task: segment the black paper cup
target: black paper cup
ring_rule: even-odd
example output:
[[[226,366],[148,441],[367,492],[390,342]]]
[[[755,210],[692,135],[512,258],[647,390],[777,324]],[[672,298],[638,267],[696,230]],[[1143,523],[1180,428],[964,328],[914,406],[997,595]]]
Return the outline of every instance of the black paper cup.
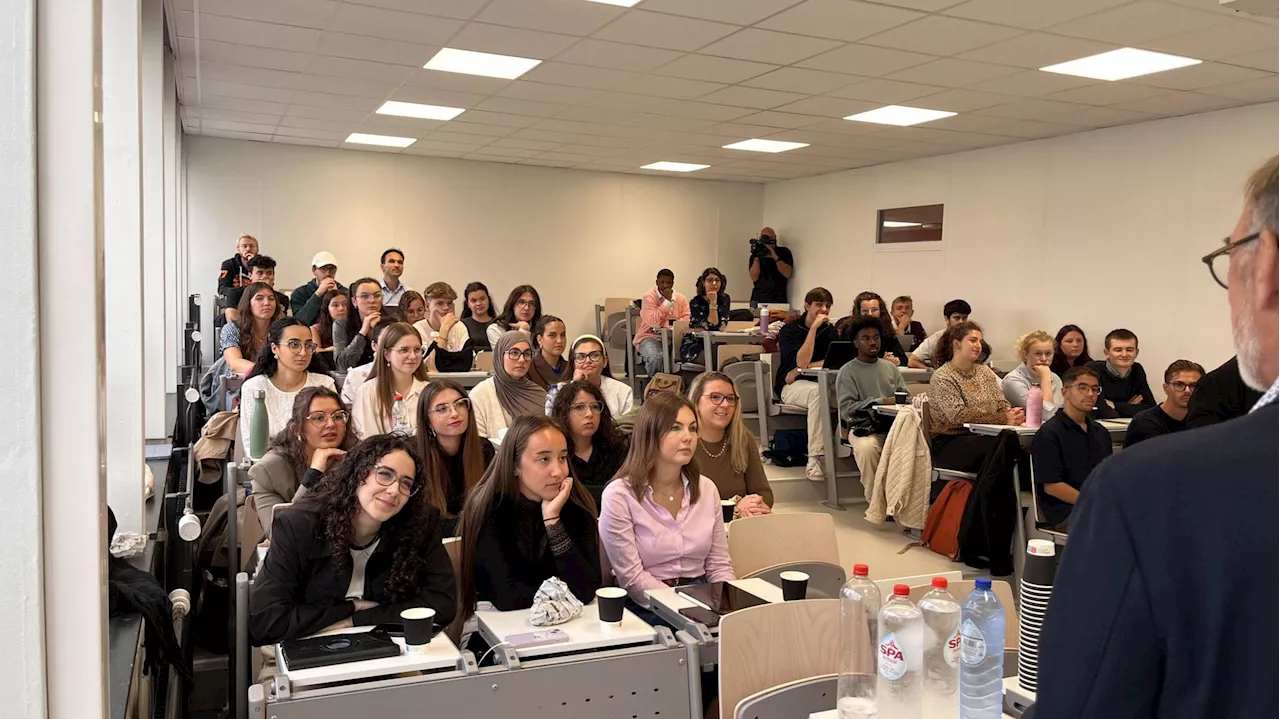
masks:
[[[911,398],[909,392],[903,391],[894,392],[895,404],[900,405],[905,405],[910,404]]]
[[[403,624],[405,645],[408,652],[421,653],[425,651],[433,636],[434,620],[436,613],[434,609],[422,607],[416,607],[402,610],[400,617]]]
[[[623,616],[627,593],[624,589],[617,587],[602,587],[596,591],[599,619],[602,624],[612,627],[620,626]]]
[[[721,500],[721,505],[724,524],[728,524],[733,520],[736,504],[731,498],[727,500]]]
[[[1038,589],[1051,588],[1056,574],[1057,563],[1056,548],[1052,542],[1047,540],[1033,539],[1028,541],[1027,552],[1025,558],[1022,582],[1024,587],[1029,584]]]
[[[810,578],[807,573],[796,571],[783,571],[780,576],[784,601],[789,601],[802,600],[806,598],[807,588],[807,584]]]

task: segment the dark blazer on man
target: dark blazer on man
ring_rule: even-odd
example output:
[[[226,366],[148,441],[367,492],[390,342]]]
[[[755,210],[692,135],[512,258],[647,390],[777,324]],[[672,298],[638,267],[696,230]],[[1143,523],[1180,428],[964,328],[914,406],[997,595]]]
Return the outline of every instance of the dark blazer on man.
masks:
[[[400,611],[414,607],[427,607],[435,610],[435,624],[440,627],[449,625],[456,612],[456,586],[452,565],[442,542],[439,511],[430,508],[423,519],[433,527],[426,545],[413,549],[423,557],[425,564],[418,576],[418,594],[394,604],[386,601],[385,589],[398,543],[385,536],[367,560],[363,598],[379,604],[371,609],[356,611],[353,602],[345,598],[352,576],[350,564],[342,571],[335,566],[329,543],[322,533],[323,526],[313,504],[304,502],[277,514],[271,535],[271,546],[255,579],[250,598],[249,634],[253,646],[269,645],[288,639],[306,637],[350,616],[354,627],[399,622]]]
[[[1040,643],[1035,719],[1125,719],[1275,716],[1276,709],[1277,637],[1277,469],[1278,412],[1275,403],[1229,422],[1151,439],[1103,461],[1090,477],[1073,512],[1070,539],[1057,575]]]

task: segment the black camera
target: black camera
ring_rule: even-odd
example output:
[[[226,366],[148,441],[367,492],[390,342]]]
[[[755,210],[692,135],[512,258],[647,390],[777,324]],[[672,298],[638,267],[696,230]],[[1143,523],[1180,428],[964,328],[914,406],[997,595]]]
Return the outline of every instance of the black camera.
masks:
[[[764,259],[769,256],[769,250],[767,244],[777,241],[772,238],[760,237],[762,238],[752,238],[749,240],[750,248],[750,257]]]

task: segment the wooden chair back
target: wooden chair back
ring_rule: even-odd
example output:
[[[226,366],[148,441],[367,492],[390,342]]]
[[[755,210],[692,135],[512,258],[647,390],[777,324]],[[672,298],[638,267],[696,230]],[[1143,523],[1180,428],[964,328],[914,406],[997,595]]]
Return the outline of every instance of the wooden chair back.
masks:
[[[728,321],[723,331],[730,332],[745,332],[760,324],[756,321]]]
[[[841,566],[833,519],[830,515],[819,513],[786,513],[740,518],[732,523],[729,539],[729,548],[735,574],[740,577],[746,577],[760,570],[784,563],[819,562]]]
[[[487,350],[476,353],[473,362],[473,368],[477,371],[482,371],[492,373],[494,361],[493,356],[493,352]]]
[[[996,595],[1005,611],[1005,650],[1018,650],[1018,615],[1011,586],[1007,581],[999,580],[992,580],[992,590]],[[975,584],[974,580],[949,581],[948,591],[962,603],[967,596],[974,590]],[[931,585],[912,587],[910,598],[913,602],[917,602],[932,589]]]
[[[690,332],[690,323],[686,320],[677,320],[672,325],[672,342],[671,349],[675,358],[679,359],[679,352],[684,336]]]
[[[723,370],[727,362],[732,359],[740,359],[747,355],[758,355],[763,349],[757,345],[721,345],[717,347],[716,357],[718,369]]]
[[[798,680],[761,691],[740,701],[734,711],[734,719],[789,719],[827,712],[835,702],[838,685],[838,673]]]
[[[760,605],[725,615],[720,622],[720,656],[719,689],[722,719],[731,718],[740,701],[761,691],[801,679],[839,672],[840,601],[836,599],[815,599]],[[864,639],[855,644],[868,649],[852,659],[858,667],[865,665],[865,673],[871,674],[870,638],[864,625],[858,624]]]
[[[456,583],[461,571],[461,555],[462,543],[460,537],[449,537],[441,539],[452,566]],[[456,615],[454,621],[444,629],[445,633],[456,646],[460,643],[465,622],[461,621]],[[460,607],[460,596],[456,600]]]

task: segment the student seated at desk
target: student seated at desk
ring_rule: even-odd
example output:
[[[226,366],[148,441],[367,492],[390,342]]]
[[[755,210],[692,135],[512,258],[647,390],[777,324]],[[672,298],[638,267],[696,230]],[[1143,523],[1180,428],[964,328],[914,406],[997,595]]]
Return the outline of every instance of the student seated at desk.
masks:
[[[919,321],[914,320],[914,310],[913,299],[908,295],[902,295],[894,299],[891,304],[891,319],[900,343],[905,350],[909,351],[920,345],[928,337],[928,333]]]
[[[1035,483],[1042,486],[1038,497],[1043,519],[1054,531],[1066,532],[1070,513],[1088,476],[1097,465],[1113,453],[1109,431],[1089,417],[1100,389],[1097,373],[1092,367],[1075,367],[1068,370],[1063,380],[1064,404],[1061,411],[1042,425],[1037,432],[1032,443],[1032,457]]]
[[[599,388],[612,415],[616,418],[631,412],[634,405],[634,394],[630,386],[613,378],[608,363],[608,356],[602,340],[594,335],[582,335],[573,342],[570,351],[570,358],[573,362],[572,381],[585,381]],[[551,408],[558,391],[566,384],[562,382],[547,389],[546,413],[551,415]]]
[[[856,296],[851,315],[840,319],[836,324],[837,335],[843,340],[853,342],[853,337],[849,329],[859,317],[873,317],[882,323],[882,327],[879,357],[884,359],[897,366],[908,366],[909,358],[892,329],[892,325],[883,299],[877,293],[865,291]]]
[[[294,289],[290,296],[290,307],[293,315],[308,324],[315,323],[320,314],[324,297],[331,291],[337,289],[345,289],[336,279],[337,269],[337,260],[331,252],[322,251],[313,256],[311,270],[314,277],[311,281]]]
[[[309,326],[295,318],[283,318],[272,323],[264,345],[260,351],[252,371],[242,384],[239,425],[243,447],[247,451],[250,445],[250,430],[256,409],[255,392],[264,391],[269,433],[272,437],[284,429],[292,414],[295,398],[306,387],[323,387],[336,393],[335,383],[331,376],[307,371],[313,357],[314,349]]]
[[[355,407],[356,393],[367,379],[372,371],[374,362],[370,362],[350,368],[346,372],[341,392],[343,402],[349,408]],[[369,342],[375,357],[377,356],[381,334],[386,328],[395,323],[392,319],[388,318],[381,321],[374,326],[369,337]]]
[[[821,367],[836,332],[828,318],[833,301],[831,293],[823,287],[810,289],[804,300],[805,313],[782,327],[778,335],[779,363],[775,370],[774,392],[784,404],[807,408],[808,462],[805,475],[812,481],[826,481],[823,463],[822,406],[818,383],[800,373],[803,369]]]
[[[1001,380],[1001,389],[1011,406],[1026,409],[1028,392],[1032,386],[1038,386],[1042,393],[1042,421],[1050,419],[1063,405],[1062,380],[1049,368],[1055,353],[1052,338],[1044,331],[1037,330],[1021,336],[1015,344],[1015,350],[1022,361],[1020,365]]]
[[[312,338],[317,347],[317,352],[333,353],[333,327],[335,323],[345,318],[350,304],[350,298],[347,291],[335,289],[327,293],[323,299],[320,316],[316,323],[311,325]]]
[[[580,380],[561,385],[550,408],[549,415],[564,431],[570,452],[569,456],[571,473],[575,480],[586,487],[599,507],[604,488],[614,477],[626,458],[629,447],[629,438],[618,430],[609,407],[600,388],[588,382]]]
[[[516,329],[502,334],[496,346],[493,375],[477,384],[469,395],[480,435],[491,440],[500,439],[504,430],[519,416],[530,414],[545,415],[546,391],[528,377],[534,352],[529,335]]]
[[[394,322],[381,332],[378,352],[370,374],[357,390],[352,410],[353,430],[358,438],[396,431],[410,436],[416,431],[419,399],[427,384],[427,372],[424,362],[421,338],[413,328],[403,322]],[[401,418],[394,415],[396,396],[401,397],[404,407],[404,414]]]
[[[595,504],[587,490],[569,475],[568,445],[560,428],[549,417],[539,414],[516,417],[492,464],[479,484],[468,495],[457,527],[462,540],[459,584],[462,618],[471,617],[479,601],[488,601],[499,611],[529,609],[542,582],[553,576],[562,580],[579,600],[588,604],[601,584],[601,568]]]
[[[451,380],[439,379],[429,383],[418,403],[417,418],[416,447],[423,462],[426,481],[424,493],[427,502],[443,514],[443,536],[454,536],[457,523],[466,496],[478,483],[496,455],[493,444],[479,435],[465,389]]]
[[[972,434],[965,427],[966,422],[1016,426],[1024,423],[1025,415],[1024,409],[1012,407],[1002,392],[999,380],[989,367],[979,362],[982,354],[982,330],[976,323],[963,322],[948,329],[938,347],[937,358],[942,364],[932,375],[928,390],[933,465],[938,467],[975,473],[996,444],[997,437]]]
[[[1153,437],[1178,432],[1187,428],[1187,419],[1190,403],[1204,374],[1203,367],[1196,363],[1180,359],[1169,365],[1164,374],[1163,389],[1166,395],[1165,400],[1155,407],[1141,412],[1134,416],[1127,429],[1124,444],[1126,448]]]
[[[440,372],[453,372],[470,371],[475,357],[469,345],[470,338],[466,328],[454,314],[454,307],[457,296],[451,286],[443,282],[436,282],[424,289],[424,296],[427,301],[427,316],[412,326],[419,332],[427,355],[434,354],[435,369]]]
[[[464,306],[462,311],[461,320],[468,330],[473,350],[480,351],[491,347],[487,334],[488,327],[495,322],[492,302],[487,286],[480,282],[471,282],[464,288]]]
[[[277,263],[273,258],[263,255],[257,255],[248,260],[249,276],[249,284],[256,283],[266,284],[274,289],[275,273]],[[238,306],[247,287],[237,287],[227,290],[225,297],[227,306],[224,310],[224,317],[229,322],[234,322],[239,316]],[[289,306],[288,297],[275,290],[277,302],[281,315],[285,314]]]
[[[880,354],[880,338],[886,331],[884,323],[874,316],[863,316],[848,329],[858,356],[840,368],[836,381],[837,404],[841,425],[849,430],[849,441],[867,497],[871,496],[883,446],[893,419],[875,413],[875,405],[895,404],[895,393],[907,391],[906,384],[899,369]]]
[[[716,486],[720,500],[737,499],[735,513],[740,517],[758,516],[771,513],[774,495],[763,468],[758,444],[742,419],[741,398],[736,386],[729,376],[719,372],[706,372],[695,377],[687,397],[695,406],[697,415],[699,468],[704,477],[711,479]]]
[[[254,361],[262,350],[272,321],[282,315],[273,289],[265,283],[254,283],[249,285],[241,296],[238,319],[222,326],[219,338],[219,348],[230,372],[246,375],[253,371]]]
[[[266,454],[248,470],[261,526],[267,539],[271,536],[273,506],[299,499],[303,487],[314,487],[336,460],[344,456],[355,442],[354,434],[349,431],[349,416],[336,392],[325,386],[306,387],[296,395],[290,420],[273,438]]]
[[[658,333],[673,321],[679,320],[690,321],[691,315],[689,301],[684,295],[674,290],[674,273],[669,269],[664,268],[657,273],[655,286],[642,297],[639,318],[639,323],[633,342],[643,361],[647,375],[651,377],[663,371],[664,365],[662,342]]]
[[[373,361],[373,351],[368,340],[374,326],[382,319],[382,292],[379,282],[372,278],[363,278],[353,283],[350,288],[351,303],[345,318],[334,322],[333,328],[335,364],[340,372],[353,367]]]
[[[705,349],[703,339],[694,333],[702,331],[722,331],[729,321],[731,298],[725,291],[727,287],[727,279],[717,268],[709,267],[701,274],[695,284],[695,296],[689,300],[690,319],[689,324],[690,333],[683,337],[679,351],[680,362],[689,363],[702,363]]]
[[[940,366],[945,362],[937,357],[939,344],[945,344],[944,339],[946,332],[953,327],[967,321],[972,312],[971,305],[962,299],[955,299],[946,303],[943,308],[944,328],[929,336],[914,349],[908,356],[909,368],[925,369]]]
[[[671,392],[657,393],[641,406],[627,459],[615,480],[604,489],[599,532],[619,586],[627,590],[632,601],[641,608],[650,607],[645,591],[695,582],[732,580],[736,578],[730,561],[718,490],[714,482],[700,473],[700,463],[695,454],[699,435],[695,408],[689,401]]]
[[[1093,361],[1089,353],[1087,339],[1082,329],[1073,324],[1068,324],[1061,327],[1054,339],[1054,356],[1050,368],[1052,372],[1060,377],[1069,369],[1076,366],[1084,366]]]
[[[525,284],[515,287],[508,297],[501,313],[486,329],[486,337],[490,348],[496,353],[498,340],[507,331],[522,331],[529,339],[542,314],[542,306],[539,293],[532,285]]]
[[[1106,359],[1092,362],[1088,365],[1099,375],[1102,391],[1097,407],[1099,418],[1120,417],[1133,417],[1141,411],[1156,406],[1154,396],[1149,386],[1144,368],[1136,360],[1139,354],[1138,339],[1134,333],[1122,328],[1114,330],[1106,335],[1104,346]]]
[[[413,325],[427,318],[428,314],[427,301],[421,293],[411,289],[407,289],[401,294],[399,304],[397,308],[401,321]]]
[[[572,378],[573,370],[571,363],[563,357],[567,341],[565,322],[554,315],[543,315],[536,325],[533,340],[535,351],[530,371],[527,376],[545,390],[554,385]]]
[[[270,549],[256,576],[249,598],[249,638],[255,647],[311,635],[322,630],[400,622],[400,612],[413,606],[434,609],[436,626],[448,626],[457,611],[456,585],[451,563],[442,541],[439,512],[420,496],[425,479],[408,438],[392,435],[376,435],[357,444],[304,500],[276,516]]]

